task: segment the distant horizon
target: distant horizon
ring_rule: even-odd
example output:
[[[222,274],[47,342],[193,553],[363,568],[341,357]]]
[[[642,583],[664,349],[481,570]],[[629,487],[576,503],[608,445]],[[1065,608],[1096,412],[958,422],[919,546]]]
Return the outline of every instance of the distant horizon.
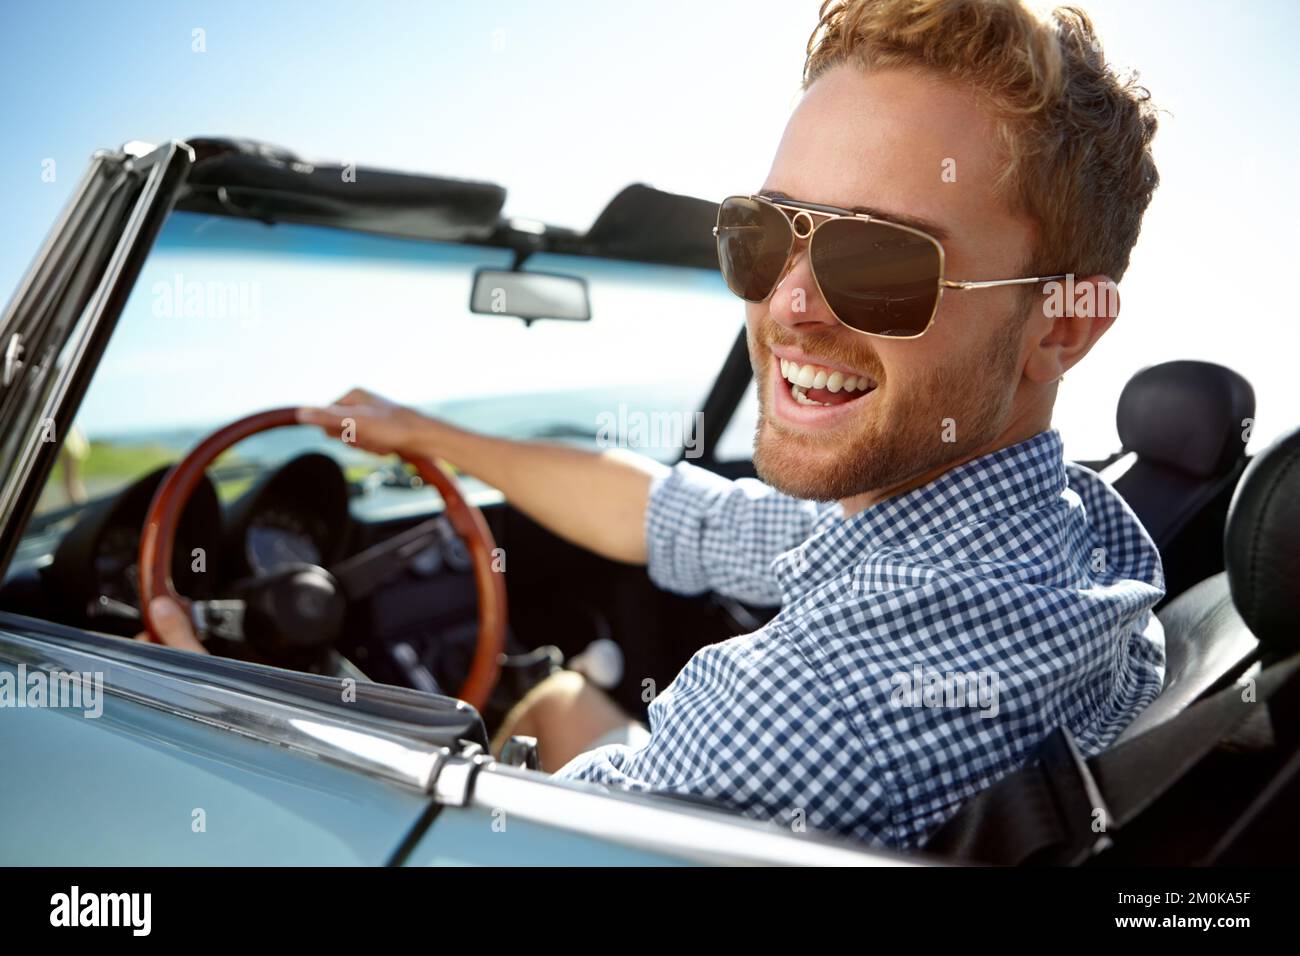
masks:
[[[486,405],[534,404],[537,399],[562,395],[602,399],[598,410],[609,410],[617,407],[619,397],[628,397],[631,393],[652,391],[652,387],[642,386],[630,388],[595,387],[576,391],[558,385],[557,388],[505,395],[452,399],[412,404],[418,411],[429,413],[440,413],[452,420],[456,412],[479,408]],[[105,443],[151,439],[162,436],[200,433],[204,434],[228,424],[230,420],[206,420],[189,423],[178,422],[138,427],[121,431],[99,431],[87,436],[88,440]],[[593,436],[600,426],[594,414],[591,424]],[[301,425],[294,428],[315,428],[310,425]]]

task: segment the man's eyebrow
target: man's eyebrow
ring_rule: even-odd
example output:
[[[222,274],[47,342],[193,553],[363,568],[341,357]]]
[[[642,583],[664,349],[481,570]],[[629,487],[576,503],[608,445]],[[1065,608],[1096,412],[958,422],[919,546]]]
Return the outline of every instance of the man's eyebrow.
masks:
[[[845,207],[853,213],[858,213],[919,230],[941,241],[949,240],[950,236],[948,230],[936,223],[922,218],[901,214],[866,206]],[[790,201],[801,202],[778,190],[762,190],[757,195],[776,202]]]

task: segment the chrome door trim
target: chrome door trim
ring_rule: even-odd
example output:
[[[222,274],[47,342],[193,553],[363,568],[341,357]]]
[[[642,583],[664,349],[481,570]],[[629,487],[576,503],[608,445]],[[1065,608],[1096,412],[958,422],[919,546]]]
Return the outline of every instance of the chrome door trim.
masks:
[[[114,326],[136,277],[127,267],[138,266],[169,211],[195,157],[192,149],[181,141],[160,146],[156,156],[144,160],[128,159],[127,165],[147,168],[148,172],[94,288],[63,343],[57,347],[52,368],[43,372],[49,380],[32,384],[25,373],[10,388],[36,387],[41,392],[32,399],[35,405],[27,416],[25,442],[14,449],[12,463],[0,486],[0,567],[6,564],[19,532],[18,523],[26,521],[37,492],[30,487],[43,455],[51,456],[46,446],[58,444],[44,441],[39,423],[52,420],[61,427],[71,423],[67,398],[77,382],[85,357],[95,343],[102,345],[102,329]],[[27,289],[42,271],[52,250],[64,237],[63,226],[86,211],[74,202],[41,252],[39,265],[31,269],[21,288]],[[88,187],[108,157],[98,154],[83,184]],[[14,325],[23,300],[16,297],[11,305]]]
[[[4,314],[0,321],[0,334],[7,339],[16,320],[18,311],[39,279],[45,274],[56,247],[66,241],[68,228],[74,215],[83,215],[82,206],[92,185],[99,177],[106,160],[106,154],[101,151],[96,153],[74,190],[72,198],[62,210],[52,229],[48,232],[39,249],[9,301]]]
[[[101,675],[105,693],[274,745],[284,747],[428,793],[450,753],[448,749],[371,727],[363,720],[345,720],[302,704],[283,702],[83,650],[64,647],[0,629],[0,660],[40,671]]]
[[[512,816],[657,853],[680,857],[706,865],[893,866],[918,866],[928,862],[895,853],[870,849],[815,832],[799,834],[743,817],[687,804],[677,805],[649,795],[615,791],[606,792],[585,782],[556,780],[535,772],[489,762],[474,776],[469,805],[493,812],[504,812],[506,821]],[[447,771],[463,758],[451,757]]]

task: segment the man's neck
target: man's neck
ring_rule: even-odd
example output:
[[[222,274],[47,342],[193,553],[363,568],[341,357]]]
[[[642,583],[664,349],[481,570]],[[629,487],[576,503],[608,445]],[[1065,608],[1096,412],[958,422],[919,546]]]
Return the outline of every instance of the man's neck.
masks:
[[[1026,441],[1050,427],[1051,417],[1049,408],[1045,415],[1035,408],[1034,413],[1014,417],[997,437],[960,456],[890,487],[870,490],[839,500],[845,518],[850,517],[881,502],[924,486],[956,467],[1004,448]]]

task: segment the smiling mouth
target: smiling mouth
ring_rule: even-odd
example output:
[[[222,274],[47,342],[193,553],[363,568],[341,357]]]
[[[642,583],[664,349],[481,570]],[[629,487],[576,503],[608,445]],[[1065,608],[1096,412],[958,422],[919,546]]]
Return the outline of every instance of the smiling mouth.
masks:
[[[870,376],[863,374],[849,374],[813,364],[801,364],[791,360],[779,359],[780,375],[786,383],[795,402],[799,405],[829,407],[844,405],[863,398],[877,387],[877,382]]]

